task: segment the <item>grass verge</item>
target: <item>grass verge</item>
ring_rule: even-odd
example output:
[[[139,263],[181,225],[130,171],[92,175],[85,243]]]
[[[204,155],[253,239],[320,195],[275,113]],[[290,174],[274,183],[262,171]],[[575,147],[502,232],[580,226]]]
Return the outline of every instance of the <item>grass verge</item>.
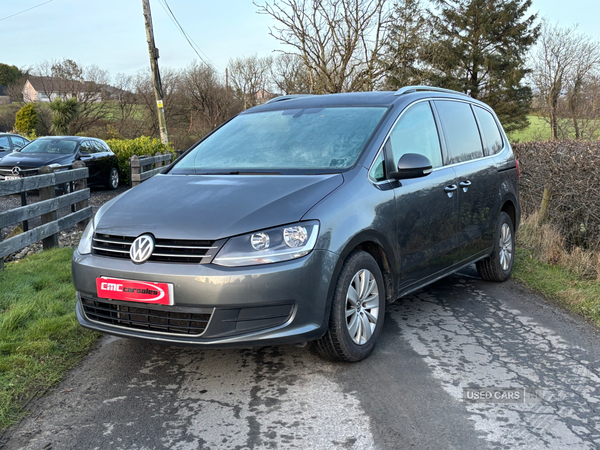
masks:
[[[600,281],[574,273],[566,268],[540,261],[535,255],[533,251],[522,247],[517,247],[513,277],[531,289],[541,293],[552,301],[565,308],[580,315],[593,322],[596,326],[600,327]]]
[[[100,336],[79,326],[75,316],[75,291],[72,284],[71,269],[72,249],[62,248],[33,255],[23,260],[11,263],[0,274],[0,432],[24,416],[24,404],[31,399],[44,393],[47,389],[60,381],[69,369],[78,363]]]

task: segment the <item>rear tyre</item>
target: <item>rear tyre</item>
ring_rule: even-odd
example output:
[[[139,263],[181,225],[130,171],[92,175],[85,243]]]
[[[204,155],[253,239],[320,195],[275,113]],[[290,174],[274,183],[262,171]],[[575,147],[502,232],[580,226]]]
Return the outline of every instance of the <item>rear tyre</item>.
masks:
[[[117,168],[113,167],[110,172],[108,178],[107,185],[108,189],[112,190],[116,190],[118,188],[120,180],[119,177],[119,172]]]
[[[339,275],[333,298],[328,330],[322,338],[315,342],[314,347],[321,356],[327,359],[338,361],[353,362],[359,361],[370,355],[373,350],[383,325],[385,310],[385,290],[381,271],[375,259],[365,251],[354,251],[347,258]]]
[[[510,276],[513,268],[515,248],[515,239],[514,226],[510,217],[507,213],[501,212],[498,219],[495,234],[493,251],[489,257],[476,263],[477,270],[482,279],[489,281],[494,281],[501,282],[507,280]]]

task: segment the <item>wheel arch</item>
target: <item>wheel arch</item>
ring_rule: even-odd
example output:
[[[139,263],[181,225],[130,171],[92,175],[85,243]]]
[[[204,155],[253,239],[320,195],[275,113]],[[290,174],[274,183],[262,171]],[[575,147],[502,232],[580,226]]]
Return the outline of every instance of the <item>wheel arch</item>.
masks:
[[[361,250],[370,254],[376,261],[381,271],[385,283],[386,304],[390,304],[395,298],[395,281],[394,274],[397,273],[395,257],[392,246],[385,236],[380,233],[371,230],[360,233],[347,242],[340,254],[333,272],[328,292],[327,307],[327,320],[330,313],[331,303],[341,269],[349,254],[356,250]]]
[[[520,220],[520,214],[518,209],[517,209],[515,200],[511,198],[507,198],[509,199],[505,199],[501,208],[500,212],[504,212],[508,214],[513,223],[515,233],[518,228]]]

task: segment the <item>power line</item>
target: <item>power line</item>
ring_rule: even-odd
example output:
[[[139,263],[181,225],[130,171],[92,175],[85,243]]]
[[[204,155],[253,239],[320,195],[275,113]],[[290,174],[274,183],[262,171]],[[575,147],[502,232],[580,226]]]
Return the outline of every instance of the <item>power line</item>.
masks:
[[[36,8],[43,5],[51,2],[55,0],[48,0],[48,1],[41,3],[37,5],[24,10],[6,17],[0,19],[0,21],[2,21],[21,14]]]
[[[219,66],[216,66],[210,59],[199,47],[191,37],[184,29],[175,16],[169,5],[166,0],[159,0],[163,8],[172,21],[177,26],[181,33],[202,62],[208,66],[222,70]],[[204,59],[200,54],[204,55]]]

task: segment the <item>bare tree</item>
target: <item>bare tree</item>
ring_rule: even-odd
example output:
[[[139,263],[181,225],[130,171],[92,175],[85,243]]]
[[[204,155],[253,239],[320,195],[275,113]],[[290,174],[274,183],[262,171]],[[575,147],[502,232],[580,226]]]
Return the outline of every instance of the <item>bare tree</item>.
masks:
[[[117,130],[120,135],[129,138],[137,137],[141,131],[141,125],[140,121],[136,120],[136,114],[140,107],[138,100],[138,96],[134,93],[135,89],[135,77],[118,73],[115,77],[110,88],[110,97],[115,106],[114,121]]]
[[[581,137],[579,126],[579,116],[582,105],[582,91],[586,82],[600,66],[600,43],[583,34],[577,33],[577,26],[563,28],[544,21],[542,27],[538,47],[533,56],[533,81],[540,97],[544,99],[545,108],[549,117],[552,139],[559,139],[559,101],[563,95],[567,95],[567,108],[570,112],[577,138]]]
[[[165,117],[169,131],[170,140],[178,149],[186,135],[188,120],[188,110],[186,104],[186,93],[182,83],[183,77],[181,71],[161,67],[161,78],[164,96],[163,99],[164,103]],[[138,102],[142,106],[143,122],[146,124],[143,133],[152,137],[157,137],[160,135],[159,130],[158,118],[156,114],[156,102],[153,87],[151,73],[148,71],[141,71],[137,76],[135,80],[135,92],[138,97]]]
[[[269,73],[272,62],[272,57],[259,57],[255,55],[253,56],[236,58],[229,61],[229,70],[231,83],[233,87],[235,96],[243,102],[244,109],[257,105],[259,102],[259,94],[261,90],[266,90],[269,79]]]
[[[385,53],[384,44],[391,15],[387,0],[273,0],[255,4],[261,13],[269,15],[274,18],[279,25],[270,30],[270,34],[282,43],[291,46],[302,59],[309,72],[311,93],[330,93],[365,90],[372,90],[383,77],[385,70],[385,65],[381,63]]]
[[[215,70],[205,64],[199,64],[195,62],[186,69],[183,76],[183,85],[185,90],[190,111],[189,124],[189,132],[198,129],[202,135],[215,128],[233,115],[242,110],[240,103],[227,93],[224,85]]]
[[[273,63],[271,67],[271,79],[273,83],[277,88],[279,92],[285,95],[296,94],[306,94],[310,93],[310,74],[301,57],[295,54],[283,53],[273,59]]]

